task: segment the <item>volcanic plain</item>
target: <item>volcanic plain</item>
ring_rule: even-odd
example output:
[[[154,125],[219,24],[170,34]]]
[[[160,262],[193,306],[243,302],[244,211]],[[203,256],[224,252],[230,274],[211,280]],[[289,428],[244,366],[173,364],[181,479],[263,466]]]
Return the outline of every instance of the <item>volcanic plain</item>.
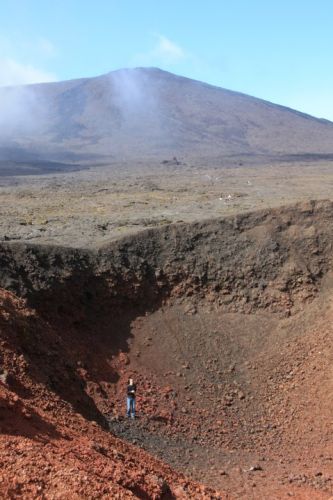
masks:
[[[276,159],[258,165],[244,158],[224,158],[219,161],[188,162],[185,158],[168,157],[159,161],[140,161],[135,164],[117,163],[63,174],[6,176],[0,176],[0,198],[1,202],[0,241],[16,241],[92,248],[147,228],[160,227],[167,224],[205,220],[251,211],[280,206],[311,199],[330,199],[333,186],[332,162],[305,159],[288,162]]]

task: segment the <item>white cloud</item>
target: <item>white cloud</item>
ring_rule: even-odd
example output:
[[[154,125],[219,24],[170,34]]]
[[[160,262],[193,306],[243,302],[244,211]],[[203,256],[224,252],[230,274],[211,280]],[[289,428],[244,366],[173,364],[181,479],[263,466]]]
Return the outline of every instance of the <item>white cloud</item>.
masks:
[[[25,64],[11,58],[0,58],[0,86],[18,85],[36,83],[48,82],[56,80],[55,75],[38,68],[30,64]]]
[[[49,60],[57,55],[57,50],[53,43],[48,39],[42,36],[36,36],[30,39],[26,39],[18,36],[14,39],[10,38],[3,34],[0,34],[0,86],[10,86],[46,82],[52,81],[56,80],[56,76],[50,72],[43,69],[43,67]]]
[[[185,51],[181,47],[165,37],[160,35],[158,38],[158,41],[155,48],[153,49],[152,54],[156,57],[169,62],[178,62],[186,57]]]
[[[146,53],[137,54],[134,58],[134,64],[152,65],[175,64],[187,58],[188,55],[184,49],[166,37],[162,35],[157,35],[157,39],[155,45],[151,50]]]

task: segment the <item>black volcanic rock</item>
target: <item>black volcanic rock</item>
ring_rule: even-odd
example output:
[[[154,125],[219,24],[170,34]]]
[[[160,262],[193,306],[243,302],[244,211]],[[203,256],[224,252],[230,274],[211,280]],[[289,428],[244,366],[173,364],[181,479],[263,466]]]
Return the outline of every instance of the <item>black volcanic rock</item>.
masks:
[[[151,159],[162,161],[173,157],[213,159],[234,155],[260,156],[307,155],[333,155],[333,123],[249,96],[182,77],[158,69],[139,68],[115,71],[100,77],[0,89],[0,160],[21,160],[33,158],[62,161],[80,160],[93,161],[127,161]]]

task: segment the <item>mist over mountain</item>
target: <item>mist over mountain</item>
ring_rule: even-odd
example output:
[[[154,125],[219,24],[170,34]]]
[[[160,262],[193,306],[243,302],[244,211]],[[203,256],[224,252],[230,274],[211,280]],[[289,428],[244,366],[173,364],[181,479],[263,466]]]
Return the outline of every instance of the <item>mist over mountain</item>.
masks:
[[[197,158],[221,158],[233,155],[262,156],[314,155],[325,156],[333,155],[333,123],[315,118],[297,111],[246,95],[216,87],[153,68],[120,69],[102,76],[61,82],[0,88],[0,158],[1,162],[30,161],[84,162],[131,161],[150,159],[161,161],[177,155],[186,159]]]

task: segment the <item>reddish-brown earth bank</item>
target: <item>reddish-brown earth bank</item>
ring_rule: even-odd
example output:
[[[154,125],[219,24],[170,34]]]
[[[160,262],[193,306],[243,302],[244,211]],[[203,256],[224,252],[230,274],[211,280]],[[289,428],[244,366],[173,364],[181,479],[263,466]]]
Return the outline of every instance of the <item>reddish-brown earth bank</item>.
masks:
[[[0,319],[2,380],[0,384],[1,494],[9,498],[254,498],[329,499],[333,493],[332,399],[333,389],[332,352],[332,282],[333,203],[325,202],[310,203],[203,223],[173,225],[132,236],[93,251],[8,244],[0,247],[1,314]],[[137,420],[124,419],[124,391],[129,376],[133,376],[138,384]]]
[[[101,418],[97,422],[91,419],[98,415],[89,396],[83,398],[84,370],[78,363],[74,370],[78,375],[77,381],[81,381],[81,389],[77,390],[76,397],[70,402],[59,396],[51,383],[67,385],[71,394],[71,384],[75,381],[69,368],[73,360],[69,347],[67,352],[61,334],[41,319],[35,311],[27,307],[25,302],[15,297],[12,293],[0,290],[0,312],[2,371],[0,386],[0,424],[1,460],[0,489],[2,498],[164,498],[227,498],[227,495],[217,494],[213,489],[197,484],[141,450],[113,436],[105,427]],[[33,363],[29,354],[32,350],[40,363]],[[68,357],[56,359],[60,352],[57,346],[65,349],[61,354]],[[53,354],[54,362],[49,361]]]

